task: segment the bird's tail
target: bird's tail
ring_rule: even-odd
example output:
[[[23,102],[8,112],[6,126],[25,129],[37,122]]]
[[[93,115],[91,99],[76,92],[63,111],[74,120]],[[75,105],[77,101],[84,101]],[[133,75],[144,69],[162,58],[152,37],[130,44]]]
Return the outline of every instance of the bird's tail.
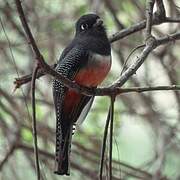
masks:
[[[59,125],[57,121],[56,138],[56,149],[55,166],[55,173],[61,175],[70,175],[70,155],[71,147],[72,131],[72,127],[71,123],[67,122],[69,121],[67,120],[60,123],[64,123]]]

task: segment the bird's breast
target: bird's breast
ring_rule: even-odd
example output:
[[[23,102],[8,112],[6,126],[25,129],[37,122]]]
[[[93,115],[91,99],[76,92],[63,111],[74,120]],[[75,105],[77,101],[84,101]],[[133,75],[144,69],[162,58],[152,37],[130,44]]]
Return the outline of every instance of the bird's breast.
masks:
[[[111,56],[105,56],[97,54],[92,54],[89,58],[89,60],[86,66],[79,71],[76,76],[74,80],[79,84],[84,86],[91,87],[95,87],[97,86],[104,80],[108,73],[111,67]]]
[[[79,84],[84,86],[91,87],[95,87],[97,86],[104,80],[108,73],[111,67],[111,56],[104,56],[95,54],[91,56],[86,66],[81,69],[76,75],[74,81]],[[82,95],[75,91],[76,90],[69,89],[65,97],[64,112],[65,110],[66,114],[70,114],[73,109],[78,106],[79,103]]]

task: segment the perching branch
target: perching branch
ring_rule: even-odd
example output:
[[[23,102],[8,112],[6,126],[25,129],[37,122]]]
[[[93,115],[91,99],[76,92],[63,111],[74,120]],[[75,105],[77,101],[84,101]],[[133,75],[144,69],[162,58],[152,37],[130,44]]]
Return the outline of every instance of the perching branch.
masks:
[[[122,93],[126,93],[135,92],[140,93],[150,91],[162,91],[166,90],[164,91],[170,90],[179,91],[180,89],[180,85],[176,86],[178,85],[173,85],[171,86],[163,86],[149,87],[137,87],[127,88],[121,89],[122,91]]]

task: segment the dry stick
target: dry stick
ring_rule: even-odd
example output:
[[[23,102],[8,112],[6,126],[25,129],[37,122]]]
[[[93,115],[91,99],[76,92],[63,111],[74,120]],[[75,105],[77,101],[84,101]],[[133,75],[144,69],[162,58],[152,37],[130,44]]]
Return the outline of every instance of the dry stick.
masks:
[[[41,177],[39,164],[38,146],[37,136],[36,123],[36,111],[35,96],[35,86],[36,76],[39,68],[37,65],[34,69],[32,77],[31,85],[32,101],[32,119],[33,117],[32,121],[33,119],[32,126],[33,130],[34,146],[34,151],[36,166],[37,180],[38,180],[42,179],[39,177]]]
[[[105,127],[104,132],[103,140],[101,153],[100,168],[100,172],[99,179],[102,180],[103,176],[103,172],[104,160],[106,145],[106,141],[108,132],[108,130],[110,119],[110,111],[111,107],[109,107],[109,109],[108,113]]]
[[[148,39],[151,35],[152,24],[153,14],[153,9],[155,1],[156,0],[147,0],[146,7],[146,20],[147,18],[146,25],[146,39]]]
[[[136,87],[124,88],[120,88],[121,92],[124,93],[130,93],[134,92],[139,93],[150,91],[167,91],[169,90],[180,91],[180,85],[173,85],[169,86],[161,86],[149,87],[151,86],[147,87],[149,86],[145,87]]]
[[[113,128],[114,114],[114,108],[115,96],[111,96],[111,100],[110,113],[110,133],[109,135],[110,139],[109,144],[110,142],[109,147],[109,179],[112,180],[112,156],[113,142]]]
[[[38,61],[40,60],[38,58],[42,59],[42,56],[37,46],[32,34],[30,29],[27,23],[24,12],[22,7],[21,2],[20,0],[15,0],[16,5],[18,13],[19,13],[19,16],[22,24],[27,36],[28,41],[32,48],[35,54]]]
[[[145,44],[140,45],[138,46],[133,49],[125,60],[123,64],[122,69],[120,74],[121,76],[124,71],[126,67],[128,61],[131,56],[134,52],[140,48],[146,47],[145,46]]]
[[[32,79],[32,74],[27,74],[29,75],[25,75],[20,78],[15,78],[14,85],[15,83],[15,90],[20,87],[21,87],[21,85],[25,84],[31,81]],[[37,79],[45,75],[46,73],[44,69],[40,68],[39,67],[38,72],[36,78]],[[54,69],[56,66],[56,64],[54,64],[52,65],[49,66]]]
[[[139,57],[134,64],[131,65],[121,76],[112,86],[113,87],[115,87],[113,89],[117,87],[121,87],[137,70],[144,62],[145,60],[153,49],[157,46],[157,40],[154,38],[150,38],[152,39],[148,39],[146,47],[144,48]]]

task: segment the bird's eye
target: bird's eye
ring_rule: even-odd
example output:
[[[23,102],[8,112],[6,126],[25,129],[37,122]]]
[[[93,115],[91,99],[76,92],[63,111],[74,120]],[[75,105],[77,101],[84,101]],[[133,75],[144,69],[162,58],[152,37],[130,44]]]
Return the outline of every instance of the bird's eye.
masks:
[[[81,26],[81,30],[85,30],[88,29],[88,24],[82,24]]]

